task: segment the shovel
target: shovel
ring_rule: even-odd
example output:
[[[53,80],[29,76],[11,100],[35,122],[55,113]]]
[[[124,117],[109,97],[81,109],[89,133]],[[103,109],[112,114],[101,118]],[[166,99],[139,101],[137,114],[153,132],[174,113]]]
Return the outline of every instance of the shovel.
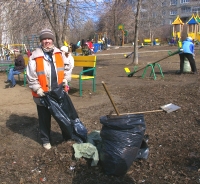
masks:
[[[124,113],[120,114],[113,100],[112,99],[111,95],[110,95],[104,82],[103,80],[102,83],[102,84],[107,94],[108,95],[111,102],[115,110],[116,114],[112,114],[112,115],[116,115],[118,116],[122,115],[135,114],[143,114],[148,113],[159,112],[163,112],[170,113],[177,110],[181,108],[181,107],[178,106],[171,103],[161,106],[159,107],[162,109],[148,111],[136,112],[128,113]]]
[[[119,114],[121,115],[136,114],[143,114],[148,113],[159,112],[163,112],[170,113],[174,111],[176,111],[182,107],[180,107],[171,103],[167,104],[159,107],[162,109],[147,111],[137,112],[127,113]]]

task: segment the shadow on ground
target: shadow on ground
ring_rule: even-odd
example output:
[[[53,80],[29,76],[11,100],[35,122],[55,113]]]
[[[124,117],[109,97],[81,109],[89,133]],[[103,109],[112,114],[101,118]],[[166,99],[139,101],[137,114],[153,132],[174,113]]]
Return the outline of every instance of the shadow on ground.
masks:
[[[6,123],[7,128],[13,132],[29,138],[35,141],[36,142],[41,143],[39,131],[38,119],[34,117],[22,116],[17,115],[12,113]],[[51,143],[53,146],[59,144],[63,141],[62,135],[60,132],[56,132],[51,130],[51,136],[52,138]],[[56,125],[57,127],[57,122]]]

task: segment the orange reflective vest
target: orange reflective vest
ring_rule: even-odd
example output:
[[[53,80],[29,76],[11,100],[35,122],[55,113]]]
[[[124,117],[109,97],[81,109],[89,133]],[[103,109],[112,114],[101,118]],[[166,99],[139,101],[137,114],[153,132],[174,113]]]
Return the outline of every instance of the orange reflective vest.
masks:
[[[41,86],[44,91],[44,92],[48,92],[49,88],[48,87],[47,78],[44,71],[44,57],[39,57],[35,59],[36,63],[36,71],[38,78],[38,80]],[[61,84],[63,82],[64,76],[64,63],[62,57],[63,56],[59,53],[55,53],[56,67],[57,72],[57,76],[58,84]],[[35,97],[39,97],[36,92],[32,91],[32,95]]]

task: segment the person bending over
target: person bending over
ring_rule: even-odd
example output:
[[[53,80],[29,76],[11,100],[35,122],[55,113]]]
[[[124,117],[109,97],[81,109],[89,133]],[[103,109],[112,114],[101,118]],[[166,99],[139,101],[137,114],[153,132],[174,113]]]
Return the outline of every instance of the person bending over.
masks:
[[[184,65],[184,59],[187,58],[190,64],[193,74],[197,74],[197,70],[194,58],[194,45],[192,41],[192,38],[191,37],[187,37],[185,41],[182,42],[182,49],[179,49],[183,52],[179,54],[180,58],[180,72],[179,70],[178,74],[182,74],[183,73]]]

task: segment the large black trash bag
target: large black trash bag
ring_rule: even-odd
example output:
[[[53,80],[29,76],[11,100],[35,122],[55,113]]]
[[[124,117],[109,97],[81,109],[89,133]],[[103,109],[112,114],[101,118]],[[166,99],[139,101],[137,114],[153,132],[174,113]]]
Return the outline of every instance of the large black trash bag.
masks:
[[[149,148],[147,144],[147,141],[144,139],[143,139],[140,149],[138,152],[137,157],[135,158],[140,159],[145,159],[146,160],[148,158],[149,154]]]
[[[126,174],[129,168],[137,157],[137,155],[142,143],[145,131],[146,125],[145,127],[144,117],[141,113],[136,115],[116,116],[112,117],[104,116],[100,118],[100,123],[103,124],[102,131],[101,129],[100,135],[102,139],[102,147],[100,153],[100,160],[102,164],[105,174],[110,175],[120,176]]]
[[[47,107],[50,111],[55,120],[57,121],[61,129],[63,137],[66,140],[72,139],[79,143],[84,142],[86,142],[87,136],[87,130],[80,120],[79,119],[78,115],[71,100],[67,93],[63,91],[63,89],[62,84],[53,90],[44,94],[46,95],[40,100],[43,105]]]

